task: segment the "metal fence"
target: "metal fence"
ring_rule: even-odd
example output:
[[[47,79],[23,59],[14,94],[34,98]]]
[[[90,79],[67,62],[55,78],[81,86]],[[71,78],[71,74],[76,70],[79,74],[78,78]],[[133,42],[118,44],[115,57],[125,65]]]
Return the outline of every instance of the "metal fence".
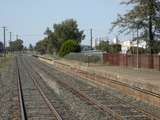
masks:
[[[65,56],[64,58],[72,60],[77,60],[78,61],[84,62],[88,63],[86,62],[95,63],[103,63],[103,53],[101,52],[84,52],[80,53],[71,53]]]
[[[103,61],[104,63],[108,63],[108,64],[117,66],[132,67],[146,68],[157,69],[155,70],[160,70],[160,55],[154,54],[156,55],[146,54],[139,54],[138,56],[135,54],[114,54],[104,53],[103,56]]]

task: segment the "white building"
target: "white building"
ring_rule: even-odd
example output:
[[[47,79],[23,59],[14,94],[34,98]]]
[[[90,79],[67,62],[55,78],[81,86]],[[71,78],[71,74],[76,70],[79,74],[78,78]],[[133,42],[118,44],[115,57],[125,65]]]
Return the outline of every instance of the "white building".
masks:
[[[120,43],[122,47],[121,50],[122,48],[122,53],[125,54],[126,54],[128,50],[132,47],[137,47],[137,42],[138,41],[132,41],[134,42],[128,41],[124,41]],[[140,39],[138,46],[138,47],[145,48],[146,48],[146,44],[147,45],[145,41],[141,40]]]

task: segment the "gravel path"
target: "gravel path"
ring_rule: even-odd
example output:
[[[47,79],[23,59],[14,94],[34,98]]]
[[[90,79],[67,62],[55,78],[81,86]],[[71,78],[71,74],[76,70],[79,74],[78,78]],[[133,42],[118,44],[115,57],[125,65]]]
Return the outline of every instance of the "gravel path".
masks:
[[[19,108],[18,105],[19,107],[18,101],[17,84],[16,79],[17,79],[15,67],[15,60],[13,57],[13,60],[9,63],[8,63],[7,67],[6,67],[1,71],[0,76],[0,120],[10,120],[8,119],[15,120],[20,120]]]

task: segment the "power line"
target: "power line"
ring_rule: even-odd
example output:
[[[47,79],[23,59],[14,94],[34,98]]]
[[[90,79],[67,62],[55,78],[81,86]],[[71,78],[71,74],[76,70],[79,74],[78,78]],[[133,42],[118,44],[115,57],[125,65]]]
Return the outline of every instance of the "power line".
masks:
[[[21,36],[32,36],[30,37],[35,36],[45,36],[42,34],[24,34]]]

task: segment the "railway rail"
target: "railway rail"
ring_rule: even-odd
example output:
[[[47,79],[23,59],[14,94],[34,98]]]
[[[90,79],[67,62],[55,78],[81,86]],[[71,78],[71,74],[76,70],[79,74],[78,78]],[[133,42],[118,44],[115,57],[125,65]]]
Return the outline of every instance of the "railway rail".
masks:
[[[21,114],[21,119],[23,120],[36,119],[53,120],[62,120],[61,116],[59,114],[56,110],[53,105],[48,99],[40,87],[37,81],[31,73],[25,69],[24,69],[21,61],[19,60],[21,59],[16,58],[17,68],[17,72],[18,78],[17,82],[19,97],[19,102]]]
[[[141,89],[137,87],[131,86],[125,83],[111,79],[112,78],[107,78],[108,81],[109,81],[114,84],[129,88],[142,93],[150,95],[157,98],[160,98],[160,94],[150,91],[149,91],[145,89]],[[102,79],[97,82],[101,82],[103,85],[104,81],[103,80],[106,79],[106,78],[102,76],[95,74],[97,75],[93,75],[86,71],[83,71],[78,69],[76,70],[77,72],[78,73],[82,75],[78,77],[82,77],[83,79],[87,79],[86,75],[87,76],[89,76],[91,77],[87,80],[91,80],[91,79],[95,81],[96,81],[95,78],[96,77],[100,79]],[[39,58],[45,59],[46,60],[53,61],[53,60],[48,58],[34,55],[34,57]],[[64,64],[65,63],[56,62],[59,64],[67,68],[70,68],[70,65]],[[65,70],[66,69],[62,69],[64,73]],[[72,68],[70,69],[74,69],[76,68]]]
[[[83,88],[83,87],[78,90],[72,86],[74,84],[70,81],[71,82],[67,81],[67,83],[61,80],[59,80],[60,78],[55,77],[53,73],[53,71],[55,72],[56,70],[56,74],[62,75],[62,73],[61,73],[52,67],[48,66],[47,67],[43,64],[41,64],[32,60],[32,64],[34,64],[39,67],[38,68],[42,70],[47,74],[51,76],[55,79],[57,79],[58,82],[64,86],[70,87],[69,88],[73,91],[77,91],[82,95],[90,101],[93,101],[90,103],[94,104],[93,103],[100,108],[100,109],[105,110],[107,107],[107,111],[105,112],[108,112],[114,116],[116,116],[117,119],[127,119],[140,120],[138,119],[145,120],[159,120],[160,118],[159,116],[156,116],[152,114],[133,105],[121,99],[110,94],[105,95],[106,97],[104,98],[104,94],[94,93],[91,90]],[[100,104],[101,102],[100,103],[101,99],[103,104]],[[69,73],[68,75],[70,75]],[[102,108],[103,105],[103,109]]]
[[[55,78],[55,81],[61,85],[61,86],[65,88],[73,94],[79,98],[84,101],[89,105],[90,105],[94,108],[104,113],[104,114],[108,113],[110,119],[122,120],[121,116],[120,116],[110,109],[106,108],[101,104],[99,104],[95,101],[91,99],[91,98],[79,91],[72,87],[68,84],[64,82],[60,81],[57,81]],[[35,73],[42,79],[43,79],[39,73],[37,72],[36,71],[31,64],[32,63],[30,63],[26,60],[24,61],[29,64],[27,65],[30,66],[31,69],[34,70]]]

